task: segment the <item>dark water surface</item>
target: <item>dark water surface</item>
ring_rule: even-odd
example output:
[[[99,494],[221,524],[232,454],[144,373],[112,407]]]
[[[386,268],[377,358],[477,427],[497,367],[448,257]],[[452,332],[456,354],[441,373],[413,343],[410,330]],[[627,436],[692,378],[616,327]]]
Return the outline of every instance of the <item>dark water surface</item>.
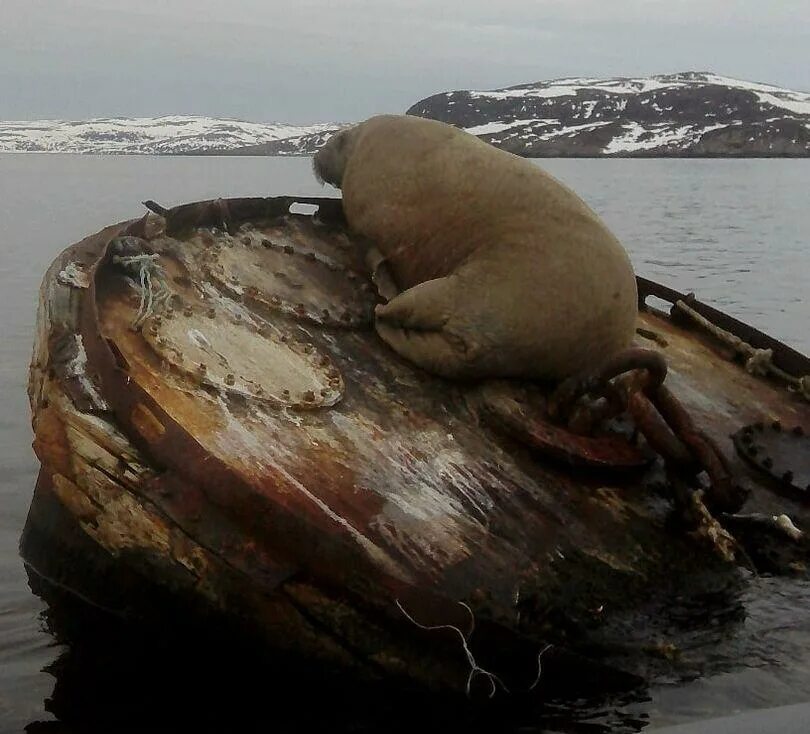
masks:
[[[56,639],[47,629],[54,624],[45,604],[31,593],[17,546],[36,476],[25,387],[39,284],[46,267],[62,248],[107,224],[141,214],[140,200],[151,198],[168,205],[218,196],[324,193],[311,176],[309,159],[96,157],[0,154],[0,457],[0,731],[18,731],[35,721],[37,730],[52,730],[53,709],[86,707],[88,721],[107,704],[135,722],[146,704],[135,684],[169,669],[176,680],[190,676],[185,664],[205,668],[205,640],[195,654],[163,646],[160,661],[133,638],[113,649]],[[697,295],[805,352],[810,351],[810,161],[554,160],[542,165],[578,191],[604,218],[628,248],[638,272]],[[582,706],[582,719],[616,723],[622,730],[810,701],[810,584],[762,577],[743,589],[732,603],[737,612],[733,625],[695,632],[694,651],[711,644],[716,652],[710,666],[692,670],[686,679],[660,683],[649,692],[649,698],[602,712]],[[235,669],[204,671],[208,689],[177,689],[179,709],[229,711],[242,703],[228,700],[228,695],[265,696],[269,729],[277,709],[289,706],[276,682],[284,671],[267,671],[267,681],[240,682]],[[338,707],[313,689],[303,696],[310,699],[305,718],[325,730],[370,730],[359,722],[366,703],[343,699]]]

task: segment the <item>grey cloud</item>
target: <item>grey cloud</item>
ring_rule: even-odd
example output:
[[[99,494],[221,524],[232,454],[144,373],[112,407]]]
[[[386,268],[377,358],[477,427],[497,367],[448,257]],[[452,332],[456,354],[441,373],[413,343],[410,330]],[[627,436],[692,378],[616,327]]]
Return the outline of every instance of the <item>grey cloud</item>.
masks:
[[[401,111],[419,98],[444,89],[492,87],[563,76],[643,75],[690,69],[710,69],[727,75],[803,89],[810,88],[806,49],[810,44],[810,3],[770,4],[750,1],[674,0],[505,0],[498,2],[475,0],[368,0],[268,2],[257,0],[82,0],[2,0],[0,7],[0,118],[111,116],[116,115],[201,114],[296,122],[358,119],[379,111]]]

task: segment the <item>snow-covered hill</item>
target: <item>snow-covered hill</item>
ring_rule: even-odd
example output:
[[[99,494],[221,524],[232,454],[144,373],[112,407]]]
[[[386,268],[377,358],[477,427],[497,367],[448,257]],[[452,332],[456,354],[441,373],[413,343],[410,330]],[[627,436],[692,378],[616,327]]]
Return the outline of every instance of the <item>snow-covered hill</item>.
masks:
[[[642,78],[572,78],[526,84],[490,91],[453,91],[434,95],[414,104],[407,113],[437,119],[463,128],[497,146],[524,156],[810,156],[810,95],[770,85],[746,82],[706,72],[686,72]],[[299,126],[197,117],[173,116],[156,118],[119,118],[73,121],[0,122],[0,151],[34,151],[108,154],[190,154],[280,155],[313,154],[341,124]]]
[[[810,94],[768,85],[742,81],[706,72],[686,72],[643,78],[571,78],[522,85],[490,91],[458,91],[436,94],[413,105],[407,113],[452,123],[504,149],[526,156],[713,156],[810,156]]]
[[[0,151],[60,152],[104,154],[169,154],[227,150],[320,134],[338,128],[333,124],[298,126],[270,123],[258,123],[190,116],[168,116],[156,118],[116,118],[81,121],[0,121]]]

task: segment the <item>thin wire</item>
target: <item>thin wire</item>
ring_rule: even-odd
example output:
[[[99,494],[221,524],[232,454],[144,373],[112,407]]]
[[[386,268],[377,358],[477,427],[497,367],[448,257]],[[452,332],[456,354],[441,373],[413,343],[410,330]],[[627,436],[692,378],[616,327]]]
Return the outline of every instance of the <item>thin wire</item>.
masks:
[[[430,626],[419,623],[404,609],[399,600],[395,600],[396,605],[406,618],[417,627],[427,631],[447,629],[456,633],[460,638],[463,650],[470,666],[470,672],[467,679],[465,688],[466,696],[470,696],[472,683],[476,675],[481,675],[485,676],[490,686],[489,698],[493,698],[497,690],[497,685],[501,686],[505,692],[509,693],[508,689],[498,676],[480,667],[469,648],[466,637],[458,627],[449,624]],[[471,633],[474,628],[474,617],[471,608],[463,602],[458,603],[467,609],[471,616],[472,624]]]

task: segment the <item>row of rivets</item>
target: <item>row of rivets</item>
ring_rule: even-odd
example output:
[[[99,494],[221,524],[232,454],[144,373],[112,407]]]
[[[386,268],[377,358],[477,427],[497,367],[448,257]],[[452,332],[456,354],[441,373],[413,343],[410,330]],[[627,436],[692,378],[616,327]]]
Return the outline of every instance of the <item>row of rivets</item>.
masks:
[[[739,433],[737,438],[740,450],[765,470],[771,470],[774,466],[773,458],[763,453],[766,446],[755,444],[755,436],[764,433],[766,429],[765,423],[761,421],[744,427]],[[792,471],[788,470],[778,475],[781,480],[789,484],[793,483],[795,476]],[[773,432],[781,433],[783,429],[780,420],[772,420],[769,426]],[[790,434],[798,438],[804,436],[804,429],[798,425],[790,430]],[[810,483],[805,489],[810,492]]]

